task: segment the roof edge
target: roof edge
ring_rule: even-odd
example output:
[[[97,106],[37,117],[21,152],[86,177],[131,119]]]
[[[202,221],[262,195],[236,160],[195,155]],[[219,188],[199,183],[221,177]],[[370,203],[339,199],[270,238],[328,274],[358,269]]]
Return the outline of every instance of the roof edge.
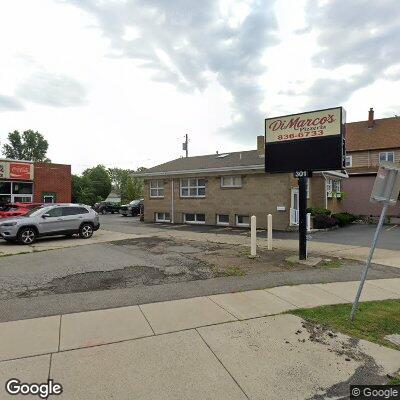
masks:
[[[196,174],[200,173],[223,172],[237,171],[258,170],[264,170],[265,166],[263,162],[263,164],[250,165],[246,166],[236,166],[212,168],[207,168],[188,170],[165,171],[136,173],[132,176],[139,177],[150,177],[174,175]]]

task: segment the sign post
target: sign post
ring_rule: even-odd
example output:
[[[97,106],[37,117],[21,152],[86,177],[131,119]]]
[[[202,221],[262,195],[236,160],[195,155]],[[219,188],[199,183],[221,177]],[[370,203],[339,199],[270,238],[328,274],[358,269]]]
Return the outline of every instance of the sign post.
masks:
[[[342,107],[333,108],[265,119],[265,173],[294,173],[294,178],[298,179],[299,195],[299,259],[304,261],[307,257],[307,216],[306,212],[307,204],[307,179],[312,176],[313,171],[341,170],[345,168],[345,144],[344,140],[345,128],[345,112]]]
[[[307,206],[307,178],[303,176],[298,179],[299,189],[299,260],[307,260],[307,214],[306,210]]]
[[[400,190],[400,167],[394,163],[384,162],[379,169],[377,175],[371,195],[370,201],[383,203],[383,206],[379,221],[373,239],[369,254],[367,259],[366,264],[361,276],[360,283],[352,308],[350,316],[350,320],[354,320],[355,314],[357,310],[359,301],[362,291],[371,263],[374,252],[385,218],[387,210],[389,206],[394,206],[397,202]]]

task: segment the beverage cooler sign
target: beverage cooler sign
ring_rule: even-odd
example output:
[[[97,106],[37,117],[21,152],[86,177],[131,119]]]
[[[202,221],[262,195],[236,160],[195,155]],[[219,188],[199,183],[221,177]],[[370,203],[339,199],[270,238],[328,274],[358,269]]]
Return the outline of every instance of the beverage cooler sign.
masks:
[[[344,168],[345,154],[344,140],[345,122],[345,112],[342,107],[333,108],[265,119],[265,171],[271,173],[283,172],[340,170]]]
[[[0,178],[3,179],[28,180],[33,180],[34,176],[34,167],[32,163],[15,162],[9,161],[0,161]]]

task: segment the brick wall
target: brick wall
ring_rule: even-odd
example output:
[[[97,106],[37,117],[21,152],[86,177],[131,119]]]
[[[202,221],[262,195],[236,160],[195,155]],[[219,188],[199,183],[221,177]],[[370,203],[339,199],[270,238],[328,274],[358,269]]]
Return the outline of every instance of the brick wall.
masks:
[[[35,163],[34,168],[35,168],[34,173],[34,202],[43,202],[43,198],[44,194],[50,194],[54,193],[56,197],[55,202],[67,203],[71,202],[72,189],[71,166],[69,165],[46,163]]]
[[[267,216],[270,212],[273,216],[273,223],[274,229],[285,230],[289,228],[291,200],[291,188],[295,183],[290,174],[279,174],[271,175],[252,173],[240,174],[242,178],[242,188],[221,188],[220,181],[221,175],[197,176],[206,179],[206,198],[180,198],[180,178],[174,178],[174,223],[183,223],[183,213],[205,213],[206,225],[216,225],[216,214],[229,214],[230,225],[234,227],[236,220],[236,215],[256,215],[258,228],[267,228]],[[164,178],[164,198],[158,199],[150,198],[149,191],[149,180],[145,181],[144,197],[145,221],[154,222],[156,212],[171,212],[172,184],[171,178]],[[318,182],[311,186],[319,193]],[[286,211],[277,211],[277,206],[284,206]]]

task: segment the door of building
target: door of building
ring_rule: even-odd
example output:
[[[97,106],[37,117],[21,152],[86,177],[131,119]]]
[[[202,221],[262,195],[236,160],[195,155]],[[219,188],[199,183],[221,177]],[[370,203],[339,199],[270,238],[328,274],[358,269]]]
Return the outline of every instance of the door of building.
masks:
[[[299,189],[297,188],[292,188],[291,191],[291,198],[290,219],[290,225],[298,225],[299,223]]]

